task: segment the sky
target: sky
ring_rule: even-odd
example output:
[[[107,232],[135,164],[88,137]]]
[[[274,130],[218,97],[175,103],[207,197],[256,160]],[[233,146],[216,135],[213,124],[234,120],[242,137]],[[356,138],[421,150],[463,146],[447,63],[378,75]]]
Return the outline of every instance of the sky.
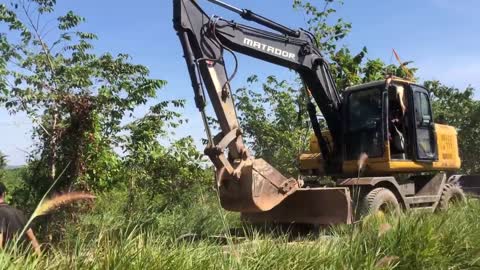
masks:
[[[470,85],[480,90],[480,15],[480,0],[406,0],[402,1],[386,0],[344,0],[344,5],[338,7],[337,16],[352,23],[353,28],[349,35],[341,44],[347,47],[354,53],[367,46],[369,59],[379,58],[388,64],[392,61],[392,48],[395,48],[403,60],[412,60],[419,69],[418,76],[423,80],[437,79],[448,85],[463,88]],[[146,0],[138,1],[116,0],[57,0],[57,10],[58,14],[71,10],[86,18],[87,22],[80,26],[82,30],[96,33],[100,39],[94,43],[96,53],[127,53],[132,57],[133,62],[147,66],[151,72],[151,77],[168,81],[167,86],[159,91],[157,99],[151,101],[152,104],[161,100],[180,99],[188,100],[186,107],[182,112],[190,122],[176,130],[176,137],[193,136],[198,143],[204,135],[200,116],[193,103],[193,94],[181,47],[172,25],[172,0]],[[26,153],[30,149],[32,142],[30,134],[31,121],[22,114],[12,116],[0,108],[0,151],[7,155],[10,166],[25,164]],[[306,16],[299,11],[293,10],[291,6],[292,0],[224,0],[231,4],[243,8],[247,8],[292,28],[306,28]],[[293,80],[296,76],[288,70],[254,59],[239,55],[239,72],[232,84],[233,89],[244,86],[249,75],[256,74],[261,78],[271,75],[275,75],[282,79]],[[217,7],[205,0],[197,0],[207,13],[242,22],[238,15]],[[147,108],[143,108],[136,112],[139,117]]]

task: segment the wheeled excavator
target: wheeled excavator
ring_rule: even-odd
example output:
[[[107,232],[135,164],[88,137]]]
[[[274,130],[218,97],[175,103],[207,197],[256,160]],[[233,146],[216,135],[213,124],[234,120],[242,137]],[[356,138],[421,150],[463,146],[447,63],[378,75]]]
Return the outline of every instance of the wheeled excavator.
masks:
[[[174,14],[174,27],[180,40],[194,92],[196,106],[201,113],[208,140],[205,152],[215,167],[219,195],[222,207],[230,211],[242,212],[242,219],[250,222],[326,224],[352,223],[357,216],[357,211],[362,212],[410,209],[434,210],[448,205],[451,201],[463,199],[464,194],[458,182],[463,176],[453,174],[461,165],[455,128],[447,125],[434,124],[429,91],[422,86],[408,80],[390,76],[383,80],[338,90],[329,70],[329,63],[322,53],[312,34],[302,29],[294,30],[247,9],[241,9],[218,0],[209,1],[238,14],[244,19],[262,26],[257,28],[206,14],[195,0],[173,0]],[[241,127],[238,120],[231,88],[232,76],[227,73],[224,52],[242,54],[296,71],[302,80],[308,98],[307,107],[312,129],[309,151],[299,156],[299,168],[302,178],[286,177],[264,160],[255,157],[245,144]],[[213,135],[207,116],[207,99],[208,97],[219,124],[220,134]],[[328,184],[319,184],[318,178],[328,176],[335,180]],[[358,160],[361,155],[369,157],[359,168]],[[321,129],[323,121],[328,129]]]

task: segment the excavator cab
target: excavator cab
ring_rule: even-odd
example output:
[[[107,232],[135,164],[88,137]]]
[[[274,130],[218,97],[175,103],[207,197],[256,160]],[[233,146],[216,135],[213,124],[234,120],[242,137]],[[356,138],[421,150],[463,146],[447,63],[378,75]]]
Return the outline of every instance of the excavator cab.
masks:
[[[348,153],[346,160],[355,160],[361,152],[367,153],[370,158],[382,158],[393,160],[407,160],[430,163],[438,160],[436,128],[434,123],[430,101],[430,95],[427,89],[412,82],[397,78],[376,82],[347,89],[346,94],[346,111],[345,134],[346,146],[345,153]]]
[[[413,82],[399,78],[394,77],[383,80],[347,88],[344,92],[345,105],[343,109],[344,129],[342,152],[344,156],[342,170],[337,176],[342,177],[350,177],[358,174],[358,167],[357,160],[363,152],[368,155],[368,164],[363,172],[363,176],[372,176],[434,171],[453,171],[459,169],[461,164],[458,151],[456,130],[452,126],[434,124],[429,91]],[[310,152],[300,155],[300,168],[305,175],[324,175],[325,171],[317,168],[324,166],[324,161],[319,149],[317,137],[312,135],[310,145]],[[324,132],[329,139],[328,131]]]

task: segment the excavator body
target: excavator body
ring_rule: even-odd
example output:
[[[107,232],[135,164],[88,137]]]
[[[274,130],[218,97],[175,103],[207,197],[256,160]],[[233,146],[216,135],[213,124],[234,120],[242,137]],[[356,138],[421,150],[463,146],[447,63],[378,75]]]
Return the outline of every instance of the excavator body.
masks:
[[[208,0],[238,14],[243,18],[275,31],[259,29],[206,14],[195,0],[174,0],[174,27],[180,39],[194,92],[196,106],[201,114],[208,140],[205,152],[216,168],[216,181],[222,207],[230,211],[241,212],[244,220],[254,223],[301,223],[329,225],[343,223],[350,223],[358,216],[356,209],[372,211],[389,208],[421,208],[433,210],[446,204],[445,200],[464,196],[458,187],[460,176],[451,174],[461,166],[455,128],[434,123],[429,91],[413,82],[391,76],[383,80],[346,89],[341,93],[337,89],[329,69],[329,64],[322,55],[312,34],[304,30],[293,30],[246,9],[240,9],[218,0]],[[254,157],[243,140],[243,135],[236,111],[230,84],[237,69],[229,76],[224,57],[225,52],[233,54],[240,53],[296,71],[302,80],[305,93],[308,97],[307,106],[313,134],[310,143],[310,150],[300,156],[300,177],[294,178],[282,175],[279,171],[263,159]],[[207,115],[207,94],[219,125],[220,132],[213,137]],[[322,176],[330,176],[331,181],[324,182]],[[321,129],[321,121],[327,126],[326,130]],[[321,119],[317,112],[318,108],[321,113]]]
[[[417,208],[421,206],[430,209],[433,205],[437,206],[441,196],[442,187],[453,181],[465,182],[471,178],[457,176],[450,179],[435,176],[437,172],[453,172],[461,167],[458,148],[456,129],[450,126],[433,123],[429,97],[426,90],[412,82],[397,77],[357,86],[346,90],[344,94],[346,101],[343,116],[346,121],[355,120],[355,124],[346,122],[345,132],[343,136],[343,152],[345,156],[341,172],[334,175],[336,181],[329,186],[301,188],[269,212],[243,213],[244,219],[254,223],[272,222],[281,223],[333,224],[350,223],[355,219],[356,203],[352,194],[365,193],[377,187],[388,186],[389,190],[395,191],[398,200],[404,208]],[[326,176],[325,161],[322,156],[317,137],[312,135],[310,141],[310,151],[299,156],[301,174],[305,178]],[[394,103],[398,101],[398,92],[402,92],[404,109],[402,123],[393,122],[397,108]],[[360,173],[358,163],[361,153],[366,153],[368,158]],[[326,130],[322,133],[328,144],[332,144],[330,132]],[[394,136],[404,136],[403,145],[396,145]],[[434,173],[428,178],[415,178],[418,173]],[[409,179],[400,179],[402,174],[413,174]],[[397,125],[399,133],[393,134],[396,130],[388,125]],[[312,183],[305,182],[305,187]]]

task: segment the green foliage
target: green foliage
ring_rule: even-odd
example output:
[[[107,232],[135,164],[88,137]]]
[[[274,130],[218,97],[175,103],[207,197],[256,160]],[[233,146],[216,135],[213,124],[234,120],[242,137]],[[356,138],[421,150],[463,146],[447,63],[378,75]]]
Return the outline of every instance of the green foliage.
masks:
[[[85,21],[85,19],[73,13],[73,11],[69,11],[65,16],[62,16],[58,17],[58,23],[59,21],[58,28],[60,30],[68,30],[77,27],[80,23]]]
[[[17,191],[18,190],[22,188],[23,184],[24,184],[22,180],[25,173],[25,168],[23,167],[18,167],[20,168],[6,169],[3,171],[3,175],[0,179],[6,186],[9,192],[7,194],[7,202],[11,203],[15,203],[16,202],[13,197],[13,196]]]
[[[108,53],[100,55],[93,53],[96,34],[77,30],[85,19],[70,11],[65,14],[55,14],[55,1],[51,0],[12,1],[10,6],[0,5],[0,24],[10,31],[0,34],[0,103],[12,113],[25,112],[34,122],[32,136],[35,146],[21,180],[12,192],[14,201],[28,212],[32,210],[52,183],[59,177],[54,192],[79,189],[97,193],[114,189],[128,195],[119,205],[124,216],[150,209],[158,213],[173,205],[187,203],[186,197],[209,188],[212,176],[191,138],[171,140],[169,131],[178,127],[186,121],[178,112],[185,105],[183,100],[163,101],[151,107],[149,113],[137,119],[133,118],[133,112],[156,96],[156,92],[165,86],[166,81],[150,78],[148,68],[131,62],[130,56],[125,54],[112,55]],[[57,213],[55,218],[40,220],[41,232],[56,231],[53,238],[59,240],[67,219],[78,217],[78,207],[73,207],[64,212]],[[56,18],[56,27],[52,27],[52,18]]]
[[[35,187],[36,194],[42,194],[57,177],[62,176],[57,189],[70,189],[76,185],[85,189],[101,190],[114,184],[114,175],[119,171],[120,159],[112,149],[123,141],[117,134],[122,130],[122,120],[132,114],[135,108],[146,103],[148,99],[154,97],[157,90],[165,85],[165,81],[149,78],[149,70],[144,66],[130,63],[130,56],[123,54],[113,56],[109,54],[98,55],[91,53],[93,46],[92,41],[97,38],[95,34],[76,30],[85,19],[70,11],[57,17],[57,31],[44,32],[50,28],[42,27],[48,23],[46,13],[54,17],[55,1],[13,1],[9,7],[0,5],[0,21],[7,26],[10,31],[0,34],[0,59],[6,61],[0,63],[1,86],[0,99],[11,113],[26,112],[34,122],[33,138],[36,142],[36,150],[31,154],[32,161],[29,168],[32,179],[27,179],[26,184]]]
[[[456,127],[458,132],[458,139],[460,154],[462,161],[462,171],[467,174],[476,174],[480,172],[480,161],[477,159],[480,154],[480,142],[478,139],[480,135],[480,102],[474,99],[475,88],[469,87],[462,91],[456,88],[444,85],[437,81],[427,81],[423,84],[432,91],[432,106],[434,115],[436,122],[447,124]]]
[[[266,82],[262,84],[262,90],[261,94],[251,89],[258,81],[257,76],[253,76],[249,78],[250,86],[238,89],[235,94],[236,106],[239,113],[239,120],[250,147],[256,156],[264,158],[268,162],[275,165],[284,173],[295,176],[297,164],[295,157],[300,152],[305,149],[308,136],[306,109],[305,95],[303,94],[285,81],[278,81],[275,77],[271,76],[267,78]]]
[[[337,88],[341,91],[348,87],[362,83],[383,79],[388,75],[393,75],[404,78],[407,78],[405,71],[399,66],[391,64],[387,66],[379,59],[372,60],[366,59],[367,53],[367,48],[365,47],[359,52],[354,54],[347,48],[343,47],[338,49],[340,42],[348,35],[352,28],[351,23],[346,22],[341,18],[335,18],[337,8],[343,4],[343,0],[325,0],[320,4],[309,1],[301,0],[294,0],[294,7],[304,12],[307,16],[307,21],[308,29],[315,37],[318,46],[331,62],[331,71],[337,85]],[[411,74],[415,74],[416,68],[408,68]],[[412,62],[405,62],[400,65],[408,66]]]
[[[298,0],[294,0],[293,7],[302,11],[308,16],[307,22],[309,31],[312,32],[319,47],[328,55],[334,55],[337,49],[338,42],[347,36],[351,29],[351,23],[345,21],[341,18],[334,19],[333,17],[337,11],[336,7],[342,5],[343,5],[343,0],[326,0],[322,1],[323,6],[320,4],[314,4],[310,1]],[[336,21],[333,23],[329,23],[329,21]]]
[[[401,66],[393,65],[387,65],[379,59],[372,60],[370,59],[365,60],[368,53],[366,46],[364,47],[361,52],[353,56],[348,48],[343,48],[336,52],[332,58],[331,71],[339,90],[345,90],[347,87],[378,80],[382,80],[386,78],[386,76],[391,75],[402,78],[406,78],[408,77],[405,71]],[[401,64],[408,70],[413,76],[417,70],[416,68],[409,68],[408,66],[412,62],[406,62]]]
[[[182,203],[183,198],[188,191],[208,186],[212,175],[206,169],[202,154],[198,152],[192,138],[184,138],[171,142],[169,146],[162,145],[161,140],[167,140],[172,133],[167,132],[186,122],[177,111],[185,105],[184,101],[180,100],[164,101],[152,107],[149,112],[143,117],[125,126],[123,131],[127,134],[120,137],[122,149],[125,155],[121,158],[122,166],[116,178],[121,182],[128,183],[129,196],[127,204],[130,212],[150,204],[155,201],[163,208],[170,205]]]

